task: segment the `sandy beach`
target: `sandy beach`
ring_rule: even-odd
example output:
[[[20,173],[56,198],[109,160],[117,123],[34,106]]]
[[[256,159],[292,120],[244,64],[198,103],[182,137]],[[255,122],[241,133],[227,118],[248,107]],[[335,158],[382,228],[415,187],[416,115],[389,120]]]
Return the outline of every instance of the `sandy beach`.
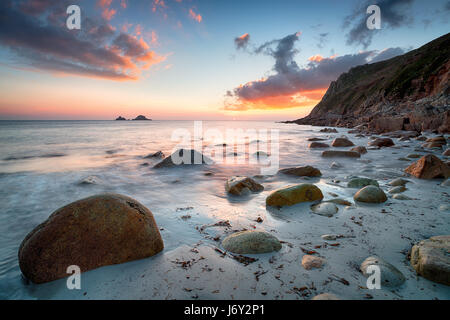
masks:
[[[423,142],[412,138],[406,142],[393,137],[394,146],[377,149],[369,148],[370,135],[364,136],[348,133],[349,129],[337,128],[338,133],[321,133],[317,127],[278,124],[282,145],[295,145],[288,154],[281,154],[280,168],[311,165],[320,169],[322,177],[293,177],[282,174],[262,176],[253,171],[254,179],[264,186],[264,191],[246,196],[227,196],[224,185],[230,175],[247,175],[248,168],[231,169],[225,165],[203,165],[190,168],[170,168],[159,172],[150,168],[150,176],[164,182],[157,186],[139,181],[125,192],[122,182],[107,187],[101,182],[88,187],[76,186],[81,192],[72,201],[78,200],[83,195],[93,195],[105,190],[123,193],[138,200],[153,212],[166,248],[153,257],[89,271],[81,274],[82,290],[67,290],[65,279],[38,285],[23,282],[20,278],[17,263],[11,276],[0,281],[4,298],[53,299],[294,299],[306,300],[323,293],[331,293],[342,299],[450,299],[448,286],[430,281],[417,275],[408,258],[412,246],[420,241],[434,236],[447,234],[450,229],[448,187],[442,185],[443,179],[422,180],[405,174],[404,169],[418,158],[406,158],[411,154],[434,154],[446,162],[441,150],[421,148]],[[312,213],[310,201],[280,208],[266,206],[266,198],[272,191],[285,186],[300,183],[310,183],[319,187],[324,196],[323,201],[338,199],[349,201],[352,205],[337,205],[339,211],[330,218]],[[263,230],[278,238],[282,245],[281,250],[272,253],[237,255],[226,251],[221,243],[226,236],[242,230]],[[368,289],[359,265],[369,256],[380,257],[397,268],[407,279],[402,285],[394,288]],[[322,138],[328,145],[335,138],[344,135],[357,146],[365,146],[370,150],[359,158],[322,158],[322,150],[347,150],[351,148],[331,147],[324,149],[308,149],[308,138]],[[347,183],[354,177],[374,178],[388,197],[386,202],[379,204],[356,203],[353,198],[358,189],[347,187]],[[393,199],[388,182],[400,177],[409,180],[403,193],[409,200]],[[303,255],[311,255],[325,259],[322,267],[306,270],[302,265]],[[135,156],[119,158],[114,166],[130,165],[130,161],[143,162]],[[152,198],[148,192],[155,189],[172,191],[161,198]],[[336,240],[323,240],[322,235],[334,235]],[[146,193],[131,193],[138,187],[146,189]],[[47,207],[57,209],[52,202]],[[425,133],[427,137],[437,136]],[[47,215],[42,213],[40,220]]]

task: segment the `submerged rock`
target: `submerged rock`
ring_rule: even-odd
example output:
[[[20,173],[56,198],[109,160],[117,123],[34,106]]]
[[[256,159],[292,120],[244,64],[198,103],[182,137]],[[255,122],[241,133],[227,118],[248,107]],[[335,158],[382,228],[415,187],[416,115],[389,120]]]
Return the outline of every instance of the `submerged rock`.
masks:
[[[450,179],[447,179],[441,183],[441,186],[445,186],[446,187],[450,186]]]
[[[302,258],[302,265],[306,270],[310,270],[314,268],[321,268],[324,263],[325,263],[325,259],[316,256],[310,255],[304,255]]]
[[[338,210],[337,206],[333,203],[329,202],[324,202],[314,205],[311,206],[311,210],[316,214],[323,216],[330,217],[334,216],[338,211]]]
[[[335,138],[332,143],[331,145],[334,147],[347,147],[354,146],[354,143],[349,140],[346,138]]]
[[[329,202],[334,203],[340,205],[348,206],[352,206],[353,204],[350,202],[344,199],[338,198],[334,199],[333,199],[325,201],[323,202]]]
[[[408,154],[407,157],[408,158],[412,159],[419,158],[422,156],[418,154]]]
[[[371,185],[369,185],[359,190],[354,196],[354,200],[357,201],[367,203],[382,203],[386,201],[387,201],[387,197],[383,190],[378,187]]]
[[[354,151],[359,153],[360,154],[365,154],[367,153],[367,149],[365,147],[361,146],[356,146],[358,147],[355,147],[351,149],[350,150],[350,151]]]
[[[342,168],[342,165],[341,164],[336,162],[332,162],[330,166],[331,169],[337,169]]]
[[[376,138],[375,140],[371,141],[368,143],[370,146],[383,147],[389,147],[395,145],[391,138]]]
[[[400,200],[413,200],[413,199],[403,194],[398,193],[393,195],[393,199]]]
[[[161,151],[157,151],[157,152],[150,154],[144,157],[145,159],[152,158],[164,158],[165,156],[163,152]]]
[[[35,283],[43,283],[67,277],[67,266],[78,265],[83,272],[103,266],[122,263],[152,256],[164,249],[163,241],[151,211],[135,200],[126,196],[115,194],[101,194],[74,202],[55,211],[46,221],[39,225],[25,237],[19,249],[19,266],[25,277]]]
[[[329,133],[337,133],[338,131],[336,129],[332,128],[323,128],[325,129],[321,129],[320,132]]]
[[[328,144],[324,143],[317,142],[313,142],[308,145],[309,148],[328,148],[329,146]]]
[[[325,293],[321,294],[315,296],[310,300],[341,300],[340,298],[333,294],[329,293]]]
[[[360,267],[361,271],[366,278],[373,274],[373,269],[372,271],[368,270],[368,266],[377,266],[380,268],[381,284],[381,289],[383,286],[390,287],[396,287],[402,285],[406,280],[404,276],[396,267],[380,258],[375,256],[371,256],[364,260]]]
[[[314,137],[311,138],[308,138],[307,141],[313,141],[311,142],[318,141],[324,141],[328,139],[326,139]]]
[[[299,184],[278,189],[272,192],[266,199],[266,205],[271,206],[290,206],[298,203],[305,202],[315,201],[323,199],[323,195],[320,189],[316,186],[312,184]]]
[[[314,177],[319,177],[322,175],[319,169],[315,168],[311,166],[306,166],[302,167],[297,167],[281,169],[277,173],[282,173],[288,175],[299,176],[299,177],[303,176]]]
[[[396,194],[401,193],[407,190],[408,189],[404,186],[398,186],[394,187],[388,190],[389,193],[392,194]]]
[[[393,180],[388,183],[391,186],[403,186],[410,182],[409,180],[404,179],[400,178],[398,178]]]
[[[332,234],[325,234],[327,235],[323,235],[320,237],[324,240],[329,241],[333,241],[337,239],[337,236]]]
[[[450,149],[447,149],[443,152],[443,156],[449,157],[450,155]]]
[[[348,188],[362,188],[366,186],[371,185],[379,187],[379,185],[377,181],[373,179],[365,178],[354,178],[349,181],[347,185]]]
[[[279,251],[282,247],[280,241],[274,236],[266,232],[260,231],[243,231],[232,234],[228,236],[223,240],[222,245],[224,249],[233,253],[240,254],[254,254],[267,253],[275,251]]]
[[[421,241],[412,248],[410,260],[411,264],[418,274],[431,281],[444,284],[450,287],[450,235],[433,236],[426,240]]]
[[[80,180],[78,184],[81,185],[96,185],[101,183],[101,179],[96,176],[92,175],[82,179],[83,180]]]
[[[179,149],[171,155],[155,165],[153,168],[169,168],[178,166],[182,165],[187,166],[185,165],[204,164],[209,164],[213,163],[212,159],[205,156],[201,153],[195,150],[191,149]]]
[[[437,157],[433,155],[429,154],[429,155],[424,156],[417,161],[413,163],[405,169],[405,172],[410,174],[418,178],[423,179],[444,178],[448,178],[450,175],[450,169],[448,165],[442,161]]]
[[[442,149],[442,144],[441,144],[437,142],[429,142],[431,143],[426,143],[422,145],[422,147],[430,149],[440,149],[438,150]]]
[[[240,176],[235,176],[227,180],[226,185],[226,191],[231,194],[239,196],[245,194],[247,194],[251,192],[260,192],[265,189],[264,188],[263,186],[252,179],[252,178]]]
[[[323,151],[322,156],[323,157],[329,158],[330,157],[341,157],[356,158],[360,158],[360,154],[358,152],[352,151],[342,151],[330,150],[326,150],[328,151]]]

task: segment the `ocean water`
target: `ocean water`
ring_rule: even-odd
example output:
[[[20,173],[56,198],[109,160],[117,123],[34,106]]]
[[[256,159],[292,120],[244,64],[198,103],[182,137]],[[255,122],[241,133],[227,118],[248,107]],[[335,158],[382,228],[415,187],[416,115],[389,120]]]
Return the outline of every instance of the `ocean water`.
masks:
[[[134,198],[149,208],[153,213],[163,236],[166,254],[185,245],[191,245],[199,241],[214,242],[203,238],[194,227],[222,220],[230,220],[236,225],[247,226],[253,223],[256,216],[264,216],[264,223],[258,227],[265,229],[282,229],[287,219],[265,210],[264,199],[271,190],[291,183],[310,182],[317,184],[325,194],[332,192],[351,201],[353,193],[336,186],[332,180],[345,180],[349,175],[357,174],[386,180],[400,176],[405,162],[395,160],[411,152],[414,146],[405,144],[403,148],[374,152],[357,160],[320,158],[321,149],[308,149],[308,137],[320,137],[329,138],[346,134],[347,129],[340,129],[338,134],[319,133],[317,127],[303,126],[270,122],[238,121],[202,121],[202,132],[208,131],[224,137],[218,139],[194,136],[194,121],[153,121],[149,122],[119,121],[0,121],[0,298],[13,299],[59,298],[67,296],[63,281],[56,281],[57,285],[33,285],[22,278],[18,263],[17,252],[22,239],[37,225],[43,221],[55,210],[66,204],[88,196],[106,192],[120,193]],[[271,150],[264,150],[264,142],[270,142],[270,146],[279,144],[279,167],[313,165],[323,172],[323,178],[291,178],[279,175],[259,177],[265,188],[264,192],[240,198],[228,197],[223,187],[227,178],[234,175],[261,176],[261,168],[267,166],[263,159],[255,157],[251,150],[257,149],[272,154]],[[229,156],[234,155],[222,163],[165,169],[152,169],[159,159],[144,159],[146,155],[159,151],[169,155],[180,142],[171,136],[184,131],[193,134],[185,137],[185,144],[213,146],[224,143],[233,148],[224,152]],[[123,266],[110,266],[110,274],[95,270],[91,279],[90,288],[100,287],[103,281],[110,281],[108,274],[125,277],[126,271]],[[110,286],[107,294],[99,290],[96,298],[109,297],[126,298],[130,296],[142,298],[149,297],[138,293],[124,293],[119,286]],[[257,138],[242,136],[235,140],[227,140],[226,129],[243,130],[253,129],[259,134]],[[193,208],[188,212],[193,216],[189,224],[180,219],[186,208]],[[357,145],[367,145],[368,138],[349,137]],[[84,178],[95,176],[96,184],[79,184]],[[329,165],[334,161],[340,162],[342,169],[331,170]],[[387,152],[396,154],[388,158]]]

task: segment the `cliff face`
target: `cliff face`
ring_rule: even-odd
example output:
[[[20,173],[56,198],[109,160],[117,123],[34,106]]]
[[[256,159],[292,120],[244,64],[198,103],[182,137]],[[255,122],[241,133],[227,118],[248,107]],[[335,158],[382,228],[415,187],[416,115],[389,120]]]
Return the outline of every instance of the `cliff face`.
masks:
[[[417,49],[385,61],[354,67],[331,83],[326,93],[320,102],[307,117],[293,121],[294,123],[327,126],[337,126],[352,127],[362,124],[368,124],[369,130],[376,132],[384,132],[400,130],[414,130],[418,131],[435,130],[444,133],[448,133],[450,129],[450,93],[449,80],[450,58],[450,33],[449,33]]]

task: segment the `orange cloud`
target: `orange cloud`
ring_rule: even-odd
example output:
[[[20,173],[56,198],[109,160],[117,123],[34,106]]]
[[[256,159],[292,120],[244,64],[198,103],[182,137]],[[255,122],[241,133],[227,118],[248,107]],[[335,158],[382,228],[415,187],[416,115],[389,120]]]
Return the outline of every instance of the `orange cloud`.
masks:
[[[272,110],[315,106],[321,99],[328,88],[323,88],[307,91],[303,91],[293,94],[272,96],[261,98],[250,99],[235,101],[226,101],[224,109],[228,111],[242,111],[259,109],[260,110]]]
[[[111,9],[109,8],[112,3],[112,0],[99,0],[97,3],[102,9],[103,7],[102,16],[104,19],[109,21],[110,20],[113,18],[117,11],[115,9]]]
[[[245,39],[250,35],[247,33],[243,34],[242,36],[238,37],[238,39],[243,40]]]
[[[102,17],[106,20],[108,20],[108,21],[112,19],[116,13],[116,10],[114,9],[105,8],[102,13]]]
[[[166,4],[164,0],[153,0],[153,4],[152,9],[153,12],[156,12],[158,8],[162,10],[162,9],[166,9],[167,8]]]
[[[320,55],[315,55],[308,58],[309,61],[318,62],[322,61],[324,58]]]
[[[136,37],[137,36],[142,35],[142,31],[143,31],[142,27],[140,24],[136,25],[135,30]]]
[[[202,22],[202,16],[200,14],[196,14],[193,10],[192,8],[190,9],[189,10],[189,16],[193,19],[200,23]]]

